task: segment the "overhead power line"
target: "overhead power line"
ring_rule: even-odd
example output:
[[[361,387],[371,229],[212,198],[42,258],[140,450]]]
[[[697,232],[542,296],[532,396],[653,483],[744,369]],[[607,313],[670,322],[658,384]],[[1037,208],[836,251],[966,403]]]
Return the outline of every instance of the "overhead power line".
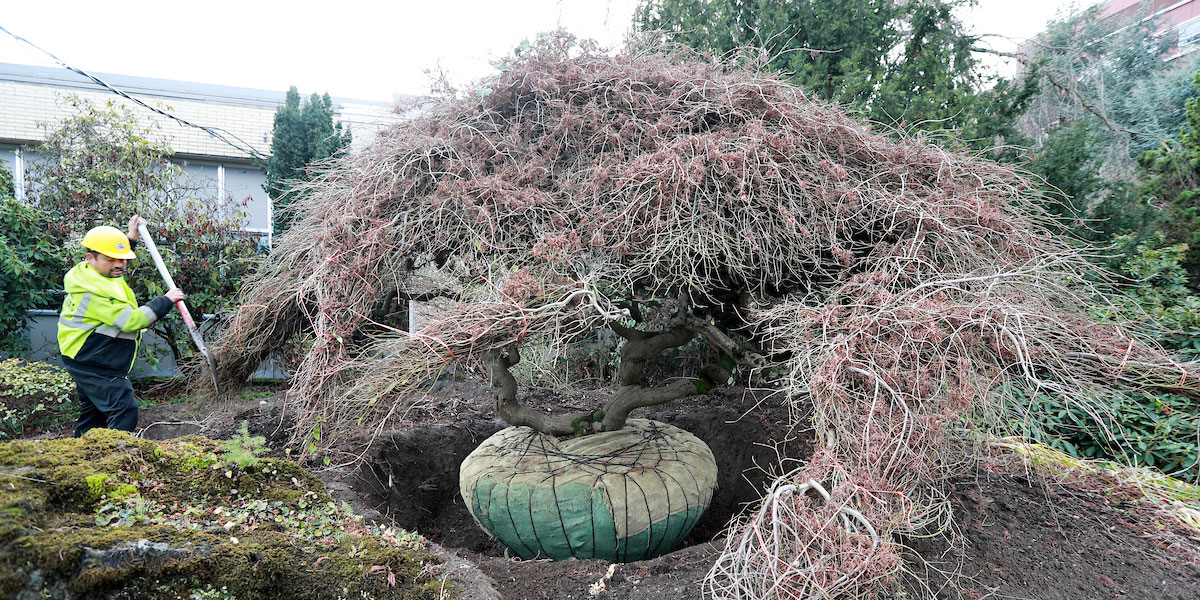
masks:
[[[266,161],[268,157],[234,134],[224,129],[196,124],[146,103],[111,85],[97,77],[80,69],[70,66],[53,54],[30,41],[0,26],[0,30],[17,40],[30,46],[48,56],[63,68],[83,76],[114,93],[135,103],[153,112],[175,121],[184,126],[192,127],[204,131],[228,145],[259,160]]]

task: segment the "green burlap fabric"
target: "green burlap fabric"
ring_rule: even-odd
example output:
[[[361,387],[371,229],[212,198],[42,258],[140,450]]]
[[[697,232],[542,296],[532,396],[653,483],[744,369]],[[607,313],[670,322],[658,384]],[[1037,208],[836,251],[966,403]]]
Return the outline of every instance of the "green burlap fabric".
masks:
[[[675,426],[644,419],[630,419],[622,430],[560,440],[521,426],[504,429],[483,442],[460,466],[461,495],[478,523],[521,558],[598,558],[618,562],[641,560],[669,552],[691,530],[707,506],[716,485],[717,467],[710,449],[699,438]]]

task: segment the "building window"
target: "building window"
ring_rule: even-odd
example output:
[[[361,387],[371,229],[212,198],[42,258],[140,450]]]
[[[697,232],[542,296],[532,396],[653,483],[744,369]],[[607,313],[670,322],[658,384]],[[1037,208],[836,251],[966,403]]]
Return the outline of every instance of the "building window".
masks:
[[[1182,52],[1187,50],[1195,44],[1200,37],[1200,18],[1195,18],[1178,25],[1178,42],[1177,51]]]

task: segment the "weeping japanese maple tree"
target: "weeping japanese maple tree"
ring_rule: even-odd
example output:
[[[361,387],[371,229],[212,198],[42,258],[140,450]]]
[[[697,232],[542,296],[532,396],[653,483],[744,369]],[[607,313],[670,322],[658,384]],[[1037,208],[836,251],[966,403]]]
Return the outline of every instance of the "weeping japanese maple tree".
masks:
[[[1036,188],[1014,168],[946,150],[924,139],[880,132],[747,62],[718,62],[678,47],[640,46],[612,56],[562,34],[544,39],[465,97],[440,103],[382,132],[369,146],[336,161],[302,190],[293,227],[276,244],[218,344],[224,378],[242,382],[269,353],[300,343],[306,347],[287,396],[299,413],[298,437],[355,423],[377,424],[415,401],[447,364],[468,365],[489,374],[500,418],[558,436],[620,429],[632,410],[748,380],[782,391],[797,408],[811,408],[822,445],[795,479],[822,483],[830,497],[822,505],[786,513],[793,550],[809,558],[778,574],[780,547],[731,548],[709,579],[713,591],[752,590],[759,579],[801,593],[850,593],[879,588],[901,565],[890,537],[838,529],[838,510],[851,507],[882,534],[915,530],[945,514],[940,485],[954,468],[955,430],[983,406],[1003,406],[1013,389],[1052,389],[1066,402],[1080,402],[1111,387],[1163,388],[1197,397],[1194,365],[1178,364],[1123,323],[1097,320],[1095,276],[1077,249],[1050,233],[1036,209]],[[524,347],[564,346],[608,329],[623,340],[611,398],[599,411],[547,414],[521,407],[514,369]],[[649,359],[694,340],[709,345],[718,358],[697,373],[651,384],[644,375]],[[408,298],[434,301],[434,317],[414,334],[388,319]]]

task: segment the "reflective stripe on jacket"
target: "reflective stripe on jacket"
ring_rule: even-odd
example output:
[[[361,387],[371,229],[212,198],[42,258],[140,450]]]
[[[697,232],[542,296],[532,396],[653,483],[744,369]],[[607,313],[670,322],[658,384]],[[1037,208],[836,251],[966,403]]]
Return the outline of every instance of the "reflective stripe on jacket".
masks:
[[[70,270],[64,277],[65,297],[58,325],[59,349],[63,356],[83,365],[94,366],[98,370],[126,374],[131,370],[141,330],[151,325],[170,310],[171,302],[163,296],[157,297],[145,306],[139,306],[133,292],[122,278],[108,278],[100,274],[85,261]]]

